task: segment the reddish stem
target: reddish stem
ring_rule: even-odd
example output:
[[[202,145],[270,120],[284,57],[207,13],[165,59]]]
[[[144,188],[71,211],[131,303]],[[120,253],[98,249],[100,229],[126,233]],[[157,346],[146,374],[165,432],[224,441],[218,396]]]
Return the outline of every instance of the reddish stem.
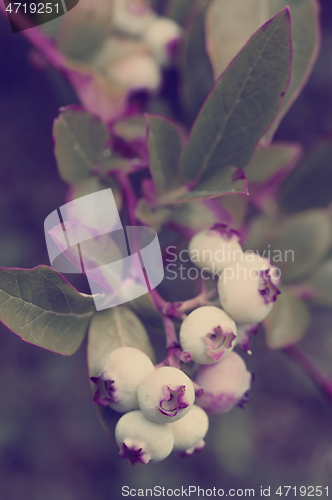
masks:
[[[295,362],[311,379],[318,387],[327,398],[332,402],[332,381],[321,369],[316,366],[298,346],[294,345],[283,349],[283,352]]]

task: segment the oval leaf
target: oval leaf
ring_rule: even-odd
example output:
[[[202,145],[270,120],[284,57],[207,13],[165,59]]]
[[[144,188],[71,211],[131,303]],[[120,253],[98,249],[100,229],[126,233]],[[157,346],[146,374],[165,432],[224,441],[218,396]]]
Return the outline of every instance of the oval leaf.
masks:
[[[285,7],[289,5],[292,22],[293,55],[292,70],[292,76],[290,84],[277,116],[266,136],[265,141],[270,142],[281,120],[300,93],[310,74],[318,54],[320,42],[319,21],[319,1],[313,0],[213,0],[209,7],[206,21],[207,31],[207,46],[213,65],[216,77],[221,74],[253,33],[271,17]]]
[[[152,360],[154,357],[153,349],[150,343],[149,338],[143,324],[131,310],[123,306],[118,306],[111,309],[99,312],[92,319],[89,330],[88,343],[88,363],[90,376],[96,376],[103,370],[105,357],[112,351],[120,347],[134,347],[146,353]]]
[[[304,287],[309,286],[308,292],[309,290],[310,297],[313,301],[326,306],[332,307],[332,260],[328,259],[322,266],[312,277],[308,282],[304,283]]]
[[[150,167],[151,173],[156,189],[158,195],[162,194],[170,188],[175,185],[178,172],[179,159],[182,148],[182,141],[180,132],[174,123],[162,116],[146,115],[146,119],[148,127],[148,146]]]
[[[74,288],[59,274],[51,268],[43,265],[32,269],[0,268],[0,321],[27,342],[64,355],[71,355],[78,349],[85,335],[88,324],[95,311],[94,301],[91,297],[82,295]]]
[[[75,10],[70,11],[65,15],[61,24],[61,29],[59,39],[59,46],[62,52],[67,56],[78,61],[83,62],[90,61],[96,54],[105,40],[111,34],[112,12],[112,3],[108,0],[93,2],[80,2],[75,6]]]
[[[184,61],[185,91],[184,97],[188,103],[190,123],[194,120],[214,84],[214,80],[213,69],[206,48],[205,37],[205,20],[206,8],[203,8],[198,14],[190,30],[185,48]]]
[[[272,349],[281,349],[297,343],[304,335],[310,323],[310,315],[307,307],[305,303],[299,299],[292,296],[287,289],[282,289],[282,293],[278,298],[271,311],[263,323],[265,328],[265,337],[268,347]]]
[[[274,265],[281,270],[283,282],[292,283],[304,279],[314,272],[318,266],[326,256],[331,246],[331,221],[327,213],[323,210],[310,210],[291,216],[286,217],[279,221],[271,217],[260,217],[256,219],[255,223],[251,226],[246,244],[246,249],[256,250],[262,255],[271,259]]]
[[[242,169],[230,166],[223,169],[211,178],[195,187],[192,191],[188,191],[177,200],[179,202],[189,202],[213,198],[225,195],[234,194],[248,194],[248,191],[246,175]]]
[[[285,182],[281,189],[280,196],[279,205],[284,212],[289,213],[298,211],[310,208],[327,207],[332,200],[332,192],[331,188],[332,182],[332,139],[330,138],[317,146],[307,157],[303,159]]]
[[[105,161],[104,151],[110,152],[107,146],[109,139],[109,132],[106,126],[95,116],[77,107],[63,108],[63,110],[54,122],[53,131],[55,147],[55,154],[58,166],[59,172],[63,180],[69,183],[74,184],[81,182],[89,176],[94,167]]]
[[[264,184],[270,181],[274,185],[282,180],[293,167],[299,158],[301,151],[301,145],[297,143],[280,143],[276,142],[267,148],[258,146],[251,160],[245,168],[245,171],[249,184]]]
[[[288,86],[290,72],[291,50],[290,18],[288,9],[284,9],[261,28],[249,41],[217,81],[199,114],[191,132],[189,142],[182,155],[181,170],[183,179],[187,182],[194,181],[205,181],[227,166],[232,165],[242,168],[248,163],[256,144],[272,120],[280,104],[281,98]]]

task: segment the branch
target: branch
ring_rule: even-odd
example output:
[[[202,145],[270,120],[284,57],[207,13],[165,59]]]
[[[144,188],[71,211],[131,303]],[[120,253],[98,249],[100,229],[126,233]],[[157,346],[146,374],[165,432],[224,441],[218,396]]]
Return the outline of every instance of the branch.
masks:
[[[283,349],[282,351],[296,363],[311,379],[320,390],[329,400],[332,404],[332,380],[328,377],[326,373],[324,372],[314,364],[298,346],[294,345]]]

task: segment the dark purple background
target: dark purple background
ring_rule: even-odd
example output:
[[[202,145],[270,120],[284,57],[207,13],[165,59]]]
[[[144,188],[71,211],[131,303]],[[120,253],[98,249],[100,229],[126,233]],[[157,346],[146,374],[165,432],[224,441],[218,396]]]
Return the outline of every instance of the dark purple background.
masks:
[[[0,500],[95,500],[121,498],[121,485],[138,488],[159,485],[171,488],[192,484],[204,487],[242,488],[270,486],[275,490],[281,485],[330,485],[332,495],[332,408],[317,391],[309,380],[279,352],[267,352],[262,338],[255,339],[253,356],[246,362],[257,377],[251,392],[252,400],[245,411],[236,409],[227,416],[212,419],[205,450],[189,459],[181,460],[170,457],[162,463],[146,467],[130,467],[117,456],[117,451],[103,432],[96,418],[91,400],[86,367],[85,343],[73,357],[66,358],[26,344],[0,324]],[[0,266],[34,267],[39,264],[49,264],[43,235],[43,221],[50,212],[63,203],[66,187],[58,177],[52,149],[51,128],[59,107],[76,101],[73,92],[55,72],[46,73],[36,70],[31,64],[30,46],[21,34],[12,34],[7,18],[0,16],[0,146],[1,156],[0,179]],[[321,136],[332,130],[332,0],[322,0],[323,43],[321,53],[309,83],[281,125],[277,138],[300,141],[307,149]],[[302,342],[303,347],[332,377],[332,312],[316,308],[310,331]]]

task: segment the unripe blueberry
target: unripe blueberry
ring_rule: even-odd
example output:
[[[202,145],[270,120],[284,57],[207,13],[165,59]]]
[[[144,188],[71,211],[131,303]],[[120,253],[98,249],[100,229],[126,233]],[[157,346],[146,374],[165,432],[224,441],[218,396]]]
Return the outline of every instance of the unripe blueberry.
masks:
[[[122,413],[139,408],[138,401],[138,387],[141,382],[148,373],[154,372],[154,365],[145,353],[136,348],[128,347],[121,347],[111,352],[105,359],[105,366],[99,376],[90,378],[94,383],[98,385],[98,389],[94,397],[94,403],[105,407],[109,406],[114,410]]]
[[[156,19],[151,23],[149,25],[145,31],[143,36],[152,53],[160,65],[165,65],[170,61],[172,54],[172,48],[179,40],[181,36],[181,27],[171,19],[161,17]]]
[[[149,25],[157,17],[150,8],[149,2],[145,0],[113,0],[113,8],[112,23],[114,28],[129,35],[141,36]]]
[[[145,377],[139,386],[138,391],[138,399],[139,407],[147,418],[159,423],[168,423],[173,422],[183,417],[194,403],[195,395],[193,384],[189,377],[178,368],[170,367],[161,367],[150,373]]]
[[[120,456],[129,460],[132,465],[140,462],[144,464],[158,462],[166,458],[172,451],[174,440],[173,435],[169,427],[165,424],[159,424],[146,418],[140,410],[136,410],[125,414],[119,419],[115,429],[115,437],[117,444],[120,448]]]
[[[187,456],[191,455],[195,452],[200,451],[205,445],[204,438],[207,432],[209,424],[209,420],[207,415],[203,409],[196,405],[193,405],[188,413],[181,419],[173,423],[169,424],[169,426],[173,434],[174,440],[174,446],[173,450],[177,452],[181,456]]]
[[[182,323],[180,331],[180,341],[183,351],[189,352],[193,361],[202,364],[210,364],[215,363],[230,352],[234,348],[237,331],[235,323],[222,309],[212,306],[203,306],[197,308],[188,315]]]
[[[268,258],[260,256],[259,254],[247,251],[243,253],[241,262],[244,261],[250,263],[259,269],[260,271],[265,270],[269,270],[269,274],[272,282],[275,286],[281,283],[279,271],[274,265],[272,265]]]
[[[190,258],[198,267],[214,273],[227,267],[233,263],[241,260],[242,254],[242,249],[239,243],[239,233],[224,224],[215,224],[211,229],[201,231],[194,236],[191,240],[188,246]]]
[[[135,90],[144,89],[152,91],[155,90],[159,87],[161,80],[161,76],[159,67],[154,59],[150,55],[142,53],[144,54],[135,54],[121,59],[113,63],[109,68],[108,72],[109,76],[121,85],[128,90]]]
[[[207,413],[214,414],[222,414],[228,412],[236,405],[247,400],[246,393],[250,388],[252,377],[251,373],[247,371],[246,365],[240,356],[236,352],[231,352],[226,358],[213,365],[201,365],[195,381],[205,391],[196,397],[196,404],[203,408]]]
[[[267,268],[266,263],[261,261],[251,262],[244,261],[233,264],[224,269],[219,279],[218,286],[219,297],[223,308],[237,323],[244,324],[253,324],[261,322],[267,316],[271,309],[276,297],[280,292],[270,277],[270,268]]]

